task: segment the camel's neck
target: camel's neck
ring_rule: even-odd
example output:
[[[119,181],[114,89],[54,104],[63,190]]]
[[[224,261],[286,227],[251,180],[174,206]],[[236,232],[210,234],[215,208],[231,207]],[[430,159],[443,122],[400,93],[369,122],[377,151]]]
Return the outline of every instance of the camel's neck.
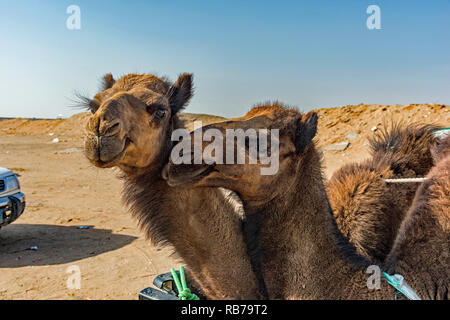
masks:
[[[312,144],[305,152],[296,181],[291,185],[291,190],[284,190],[282,195],[274,199],[263,208],[256,208],[246,207],[246,214],[261,215],[260,223],[259,240],[262,251],[261,259],[263,272],[270,298],[294,298],[319,299],[342,298],[344,288],[353,281],[354,276],[361,277],[361,287],[365,285],[367,278],[362,276],[368,264],[365,259],[355,254],[354,249],[344,238],[338,230],[327,199],[320,166],[321,158]]]
[[[123,178],[124,182],[123,186],[122,199],[124,203],[128,206],[133,216],[139,222],[139,226],[144,229],[146,235],[155,243],[164,242],[168,240],[170,234],[166,232],[166,228],[165,224],[169,223],[173,216],[173,210],[165,210],[169,206],[164,202],[170,189],[161,177],[157,167],[149,167],[136,174],[136,172],[130,175],[126,174]]]
[[[147,236],[155,243],[172,245],[176,252],[188,267],[195,281],[199,285],[206,296],[212,298],[256,299],[261,298],[257,280],[251,265],[241,231],[242,223],[238,214],[236,214],[234,205],[217,188],[205,188],[191,189],[180,187],[169,187],[159,172],[152,170],[139,175],[125,177],[123,199]]]
[[[442,162],[433,168],[427,176],[427,180],[421,184],[417,191],[414,201],[400,228],[392,249],[384,263],[384,268],[391,274],[397,273],[402,275],[408,283],[422,299],[449,299],[450,295],[449,288],[450,268],[449,269],[450,237],[449,218],[448,209],[450,205],[450,184],[449,180],[450,166],[450,155],[446,164]]]
[[[173,130],[184,126],[186,124],[179,119],[178,115],[174,115],[170,121],[169,127],[165,134],[161,148],[150,165],[144,168],[132,168],[129,170],[124,170],[124,176],[123,201],[129,206],[133,215],[138,221],[143,228],[149,238],[156,243],[169,243],[173,244],[175,235],[182,229],[174,222],[186,219],[187,215],[179,216],[183,201],[189,201],[189,191],[182,188],[173,188],[169,187],[161,175],[162,169],[168,161],[173,143],[171,137]],[[176,201],[178,197],[180,201]]]

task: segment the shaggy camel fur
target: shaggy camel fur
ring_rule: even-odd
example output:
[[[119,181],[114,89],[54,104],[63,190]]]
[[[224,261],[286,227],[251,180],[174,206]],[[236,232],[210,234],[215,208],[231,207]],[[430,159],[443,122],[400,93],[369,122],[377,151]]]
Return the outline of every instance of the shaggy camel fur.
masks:
[[[378,131],[369,141],[371,157],[362,163],[354,163],[348,164],[337,170],[327,183],[327,194],[338,226],[343,235],[356,247],[358,253],[375,262],[383,262],[391,249],[399,227],[411,204],[419,183],[387,183],[383,179],[423,177],[433,165],[430,149],[436,140],[433,133],[436,128],[430,125],[408,124],[397,123],[391,126],[390,128]]]
[[[434,160],[436,164],[429,173],[426,181],[422,183],[417,191],[411,208],[402,223],[393,248],[386,261],[386,270],[404,275],[411,274],[419,274],[420,278],[428,281],[416,281],[413,276],[410,285],[426,292],[428,297],[435,299],[450,299],[450,189],[450,136],[436,145],[432,150]]]
[[[205,126],[223,131],[230,128],[256,128],[279,129],[279,154],[280,164],[278,174],[264,176],[260,175],[261,163],[253,165],[225,164],[208,164],[176,165],[170,162],[163,171],[163,175],[171,186],[183,185],[191,187],[203,187],[220,186],[236,191],[243,201],[245,210],[249,223],[254,224],[254,234],[250,246],[259,249],[252,252],[253,260],[259,261],[259,267],[264,278],[269,297],[273,299],[394,299],[397,291],[383,278],[379,279],[379,289],[368,285],[369,276],[366,272],[371,263],[363,257],[355,253],[354,247],[343,237],[338,228],[328,201],[322,174],[321,161],[321,154],[312,140],[315,135],[317,126],[317,114],[310,113],[303,116],[295,110],[276,107],[259,116],[238,122],[226,122]],[[435,286],[442,275],[408,272],[403,274],[408,282],[423,284],[414,288],[422,299],[430,299],[435,298],[422,288]],[[433,252],[424,253],[423,260],[429,264],[437,262],[426,259],[434,256]],[[400,266],[403,260],[399,258],[395,264]],[[248,155],[248,147],[243,147],[243,151]],[[444,248],[446,244],[440,242],[439,247]],[[397,272],[394,265],[389,271]],[[430,252],[437,247],[429,247]]]
[[[85,154],[92,163],[100,168],[119,167],[123,173],[122,177],[124,185],[122,198],[146,236],[155,243],[163,245],[170,244],[188,267],[191,285],[193,280],[202,295],[211,299],[262,299],[258,281],[251,265],[241,230],[244,217],[237,197],[230,191],[219,188],[190,189],[182,187],[170,188],[161,177],[162,166],[167,162],[172,145],[171,136],[174,129],[182,126],[176,115],[188,102],[192,94],[192,75],[182,74],[173,86],[166,80],[150,75],[128,74],[115,81],[110,74],[105,77],[103,90],[92,99],[85,100],[87,106],[93,113],[87,124],[87,134],[85,140]]]

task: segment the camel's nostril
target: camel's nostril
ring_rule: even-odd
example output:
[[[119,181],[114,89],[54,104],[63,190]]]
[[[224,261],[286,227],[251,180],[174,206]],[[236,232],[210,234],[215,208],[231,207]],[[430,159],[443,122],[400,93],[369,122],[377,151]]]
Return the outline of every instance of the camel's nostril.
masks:
[[[101,129],[103,129],[101,133],[105,136],[110,136],[114,135],[118,133],[120,129],[120,122],[117,122],[107,127],[106,126]]]

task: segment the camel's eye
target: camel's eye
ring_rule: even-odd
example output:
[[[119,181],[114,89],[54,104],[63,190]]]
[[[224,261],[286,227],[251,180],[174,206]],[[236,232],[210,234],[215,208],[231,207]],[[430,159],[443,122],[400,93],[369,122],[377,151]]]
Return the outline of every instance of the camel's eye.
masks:
[[[165,118],[167,114],[167,111],[164,109],[160,108],[153,113],[153,117],[159,120],[161,120]]]
[[[157,103],[153,103],[155,104],[148,105],[146,109],[149,114],[151,114],[152,118],[152,120],[160,121],[167,117],[167,115],[168,111],[165,109],[163,105]]]

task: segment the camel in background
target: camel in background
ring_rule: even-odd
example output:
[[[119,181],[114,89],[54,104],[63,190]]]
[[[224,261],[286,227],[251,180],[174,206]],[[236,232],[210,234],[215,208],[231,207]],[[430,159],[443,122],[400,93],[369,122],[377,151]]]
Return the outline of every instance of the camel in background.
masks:
[[[401,223],[412,202],[419,183],[387,183],[385,179],[424,177],[433,165],[430,149],[436,141],[434,134],[436,127],[428,125],[398,123],[377,132],[369,141],[371,157],[363,162],[346,164],[335,172],[327,184],[327,194],[338,226],[343,235],[356,247],[357,252],[374,262],[383,262],[391,249]]]
[[[401,225],[392,250],[386,260],[386,271],[392,269],[399,273],[406,273],[413,265],[415,271],[421,274],[440,275],[434,287],[426,287],[429,296],[435,299],[450,299],[449,283],[450,275],[450,173],[450,135],[442,141],[438,141],[431,151],[435,165],[426,177],[426,181],[421,184],[417,191],[412,205]],[[420,287],[420,283],[415,284],[412,279],[411,285]],[[414,248],[414,254],[411,254],[411,248]]]

